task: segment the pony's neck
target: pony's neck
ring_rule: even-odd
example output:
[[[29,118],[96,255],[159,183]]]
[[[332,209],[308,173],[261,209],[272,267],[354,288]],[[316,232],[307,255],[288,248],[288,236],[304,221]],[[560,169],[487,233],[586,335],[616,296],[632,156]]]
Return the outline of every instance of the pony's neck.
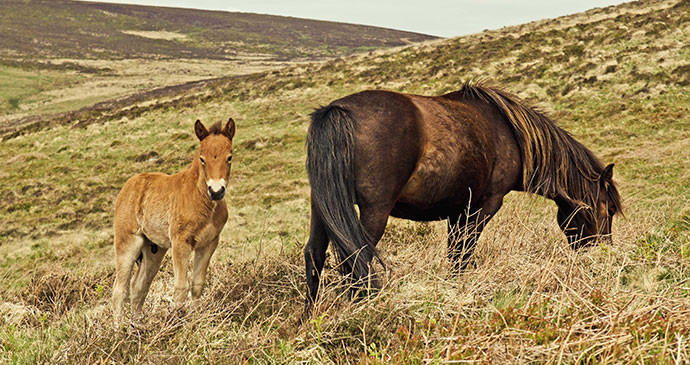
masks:
[[[185,182],[186,188],[190,194],[199,198],[210,206],[214,205],[207,192],[207,185],[202,172],[202,167],[199,161],[198,151],[192,163],[183,173],[185,176]]]

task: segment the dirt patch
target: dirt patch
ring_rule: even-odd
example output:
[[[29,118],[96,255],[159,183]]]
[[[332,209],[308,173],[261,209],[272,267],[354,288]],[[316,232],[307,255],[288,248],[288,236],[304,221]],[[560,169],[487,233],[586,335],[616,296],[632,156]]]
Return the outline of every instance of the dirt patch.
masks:
[[[142,37],[151,39],[172,40],[182,40],[180,41],[188,40],[188,37],[186,35],[174,32],[164,31],[121,31],[125,34],[134,35]]]

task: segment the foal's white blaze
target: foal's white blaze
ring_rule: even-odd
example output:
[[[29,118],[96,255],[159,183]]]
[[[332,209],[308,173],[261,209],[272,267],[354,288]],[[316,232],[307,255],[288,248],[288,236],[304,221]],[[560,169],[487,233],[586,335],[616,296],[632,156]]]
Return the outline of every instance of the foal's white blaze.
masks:
[[[221,178],[222,179],[209,179],[207,182],[208,188],[209,186],[210,191],[216,193],[222,191],[220,190],[226,187],[226,183],[225,179]]]

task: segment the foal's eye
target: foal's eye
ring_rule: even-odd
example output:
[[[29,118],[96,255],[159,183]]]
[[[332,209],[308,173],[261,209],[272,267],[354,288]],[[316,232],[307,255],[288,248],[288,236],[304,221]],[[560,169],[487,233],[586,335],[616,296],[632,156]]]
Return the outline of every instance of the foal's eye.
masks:
[[[201,157],[200,156],[200,161],[202,165],[205,165],[205,160]]]
[[[230,155],[227,159],[227,163],[231,163],[232,159],[232,155]]]

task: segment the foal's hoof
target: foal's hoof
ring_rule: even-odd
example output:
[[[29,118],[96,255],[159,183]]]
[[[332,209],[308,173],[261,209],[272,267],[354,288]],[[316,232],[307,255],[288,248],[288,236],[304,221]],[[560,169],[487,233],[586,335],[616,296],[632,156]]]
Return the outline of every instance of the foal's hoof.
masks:
[[[122,332],[125,328],[124,322],[120,319],[114,319],[112,323],[112,327],[113,331],[118,332]]]
[[[188,311],[187,305],[183,304],[175,305],[175,306],[173,310],[173,314],[180,318],[186,316]]]
[[[134,319],[129,322],[129,324],[128,329],[137,332],[143,331],[147,326],[147,324],[143,317],[139,317],[141,318]]]

